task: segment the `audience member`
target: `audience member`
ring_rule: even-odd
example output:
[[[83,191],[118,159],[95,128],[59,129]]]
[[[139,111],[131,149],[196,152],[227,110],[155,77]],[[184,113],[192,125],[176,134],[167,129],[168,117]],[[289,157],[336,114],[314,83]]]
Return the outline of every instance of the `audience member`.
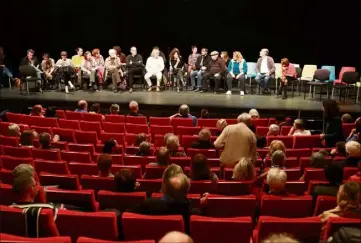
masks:
[[[255,179],[256,179],[256,174],[255,169],[253,165],[252,160],[248,158],[241,158],[241,159],[235,166],[233,172],[232,180],[237,181],[251,181]]]
[[[359,141],[357,142],[361,143],[361,133],[360,135],[361,129],[361,117],[360,117],[356,120],[355,125],[356,123],[356,128],[352,129],[350,134],[346,140],[347,142],[350,141]]]
[[[89,112],[87,111],[88,107],[88,104],[86,100],[80,100],[78,101],[77,110],[76,108],[75,112]]]
[[[153,162],[148,165],[155,166],[168,166],[170,156],[169,153],[168,149],[165,147],[160,147],[156,152],[157,162],[155,163]]]
[[[164,145],[166,146],[168,138],[175,135],[173,134],[175,133],[166,133],[164,136]]]
[[[331,156],[339,156],[346,157],[346,142],[342,141],[336,143],[336,148],[332,149],[330,153]]]
[[[360,183],[361,183],[361,171],[360,173],[361,169],[361,159],[358,163],[358,171],[355,175],[351,176],[350,177],[348,180],[353,181]]]
[[[271,159],[271,167],[285,168],[286,166],[286,156],[284,152],[280,150],[275,150],[277,151],[273,152]]]
[[[33,140],[39,135],[33,130],[24,130],[20,137],[20,143],[21,147],[33,147]]]
[[[329,161],[327,160],[325,155],[322,152],[318,151],[320,152],[316,152],[311,155],[311,164],[310,164],[312,168],[324,168],[329,165]]]
[[[133,102],[132,100],[129,104],[130,114],[129,112],[128,116],[143,116],[143,115],[139,113],[139,106],[137,102],[133,100]]]
[[[277,126],[278,124],[280,128],[283,126],[289,126],[291,125],[289,121],[288,121],[284,115],[280,114],[279,114],[275,116]]]
[[[219,119],[216,124],[216,127],[218,130],[216,134],[218,137],[221,134],[225,127],[227,127],[227,125],[228,125],[226,120],[224,119]]]
[[[210,170],[208,165],[207,162],[207,158],[202,154],[194,154],[191,160],[191,165],[190,178],[195,181],[198,180],[210,180],[214,182],[218,180],[218,179],[217,175]]]
[[[273,153],[278,150],[282,151],[282,152],[286,153],[286,148],[284,144],[281,140],[274,140],[270,143],[269,148],[268,156],[271,157],[272,157]]]
[[[279,136],[280,132],[280,130],[279,126],[275,124],[271,124],[269,127],[269,132],[268,130],[267,136]]]
[[[30,114],[30,116],[44,117],[44,112],[43,108],[39,103],[38,105],[34,105],[32,108],[32,110]]]
[[[8,136],[13,137],[20,137],[21,135],[20,127],[16,124],[12,124],[8,126]]]
[[[262,241],[262,243],[302,243],[297,240],[293,238],[293,237],[283,233],[281,234],[273,234],[271,235],[267,238]]]
[[[150,156],[151,154],[151,147],[150,143],[149,143],[145,141],[144,141],[140,143],[138,150],[136,154],[138,156]]]
[[[169,232],[157,243],[194,243],[194,242],[188,235],[181,232],[175,231],[171,231],[173,232]]]
[[[121,169],[119,172],[115,173],[114,178],[117,192],[134,192],[138,188],[140,184],[137,181],[136,183],[136,179],[133,174],[131,170],[127,169]]]
[[[311,132],[309,130],[305,130],[305,124],[303,120],[301,119],[296,119],[294,122],[294,124],[289,133],[288,136],[311,136]]]
[[[324,149],[319,149],[321,150],[317,151],[326,157],[329,156],[329,153]]]
[[[259,112],[255,109],[251,109],[249,112],[249,116],[250,114],[252,119],[256,119],[260,118]]]
[[[108,154],[101,154],[98,158],[97,166],[99,171],[99,172],[98,176],[101,177],[114,177],[114,176],[111,171],[112,163],[112,157]]]
[[[358,162],[361,160],[361,147],[359,143],[355,141],[349,141],[351,142],[347,142],[345,146],[347,156],[345,160],[343,162],[343,166],[346,167],[357,167]]]
[[[164,195],[167,188],[167,187],[169,183],[169,179],[174,176],[180,173],[183,174],[183,168],[176,164],[170,164],[165,170],[162,176],[162,186],[161,191]]]
[[[344,123],[349,124],[354,122],[354,121],[351,115],[346,113],[342,115],[341,119],[342,123]]]
[[[41,144],[41,148],[44,149],[54,149],[56,148],[51,145],[52,139],[50,134],[46,132],[39,134],[39,143]],[[55,142],[59,140],[59,136],[58,135],[54,135],[54,137],[53,141]]]
[[[256,151],[256,138],[254,133],[243,123],[239,122],[238,124],[228,125],[214,143],[215,147],[218,149],[224,149],[220,157],[221,166],[233,166],[239,162],[241,158],[245,157],[247,158],[251,158],[253,163],[255,163],[257,154]]]
[[[197,119],[196,117],[191,115],[190,113],[190,109],[188,105],[184,104],[180,106],[179,111],[179,112],[171,116],[170,117],[171,121],[174,118],[182,118],[193,119],[193,126],[196,126],[197,124]]]
[[[325,145],[328,147],[334,147],[336,143],[340,141],[344,141],[343,133],[342,124],[339,114],[339,107],[336,101],[333,100],[323,101],[324,119],[324,121],[326,125],[324,132],[325,133],[320,134],[320,138],[321,140],[325,140]]]
[[[97,114],[101,114],[101,110],[100,103],[93,103],[91,107],[89,113]]]
[[[140,134],[136,134],[135,138],[134,145],[135,146],[139,147],[142,142],[146,142],[147,140],[146,134],[144,133],[138,133]]]
[[[281,168],[272,168],[268,171],[266,180],[269,188],[268,194],[277,195],[287,195],[286,189],[287,175],[285,171],[280,169]]]
[[[57,113],[56,115],[57,107],[55,106],[51,106],[47,107],[47,108],[45,112],[45,117],[50,118],[58,118]]]
[[[211,133],[209,129],[207,128],[205,128],[201,130],[198,135],[199,136],[199,140],[194,142],[191,144],[191,148],[200,149],[210,149],[214,148],[214,145],[212,141],[211,140]]]
[[[166,142],[166,146],[168,150],[171,157],[184,157],[187,155],[184,152],[180,151],[179,150],[180,145],[179,143],[179,139],[176,135],[172,135],[168,137]]]
[[[103,153],[110,154],[112,154],[117,145],[118,145],[116,140],[114,139],[110,139],[104,142]]]
[[[207,109],[203,109],[202,108],[201,113],[200,119],[208,119],[209,117],[209,113]]]
[[[320,195],[331,196],[336,196],[340,185],[342,184],[343,176],[343,170],[341,166],[336,164],[330,164],[324,168],[325,176],[329,184],[327,184],[317,185],[311,193],[314,197],[315,198]]]
[[[257,132],[255,130],[255,128],[252,122],[252,116],[250,114],[246,113],[244,113],[240,114],[237,118],[237,122],[239,123],[241,122],[244,123],[253,133]]]
[[[109,111],[110,115],[118,115],[120,110],[120,108],[118,104],[112,104],[110,107]]]

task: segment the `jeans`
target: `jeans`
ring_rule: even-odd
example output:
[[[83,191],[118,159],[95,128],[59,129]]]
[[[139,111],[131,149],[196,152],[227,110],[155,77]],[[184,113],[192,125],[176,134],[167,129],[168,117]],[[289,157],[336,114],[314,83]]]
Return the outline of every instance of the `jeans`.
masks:
[[[233,78],[230,73],[229,75],[228,73],[227,77],[227,81],[228,91],[232,91],[232,83],[233,79],[236,79],[238,82],[238,87],[240,91],[245,91],[245,75],[243,74],[238,78],[240,79]],[[237,77],[237,75],[234,76]]]
[[[5,75],[11,79],[13,78],[13,75],[7,67],[3,67],[2,70],[2,75]],[[0,69],[1,71],[1,67]]]
[[[191,82],[192,87],[195,87],[196,86],[195,81],[195,77],[197,77],[197,88],[201,88],[202,86],[202,81],[204,73],[204,71],[198,70],[194,70],[196,71],[192,71],[191,76],[190,74]]]
[[[255,78],[255,80],[260,87],[264,90],[268,89],[268,84],[271,77],[271,76],[264,74],[257,74]]]

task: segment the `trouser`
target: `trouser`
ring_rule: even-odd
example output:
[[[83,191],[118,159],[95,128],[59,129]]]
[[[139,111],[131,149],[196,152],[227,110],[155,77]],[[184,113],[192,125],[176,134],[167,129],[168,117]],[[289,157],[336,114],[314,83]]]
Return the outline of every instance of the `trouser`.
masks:
[[[144,73],[144,69],[141,67],[133,67],[128,70],[128,84],[129,88],[132,88],[133,87],[134,79],[134,75],[139,74],[137,75],[142,75],[143,77]]]
[[[227,77],[227,81],[228,91],[232,91],[232,85],[233,79],[237,80],[238,84],[238,87],[240,91],[245,91],[245,76],[244,74],[240,75],[241,76],[237,79],[238,78],[233,78],[230,73],[229,75],[228,73]]]
[[[175,75],[177,87],[180,87],[181,83],[183,87],[185,85],[184,80],[184,74],[182,69],[174,69],[173,72],[174,77]]]
[[[201,70],[196,70],[192,71],[190,75],[191,83],[192,87],[196,87],[197,85],[197,88],[201,88],[202,86],[203,74],[204,76],[205,72]],[[196,86],[195,79],[197,76],[197,84]]]
[[[220,86],[222,75],[220,75],[216,77],[215,75],[208,72],[207,71],[204,75],[203,89],[206,90],[208,90],[209,83],[211,78],[213,78],[215,82],[215,87],[214,91],[218,91]]]
[[[86,78],[89,78],[89,87],[93,87],[95,91],[97,88],[98,90],[98,87],[96,81],[96,70],[91,70],[90,73],[91,74],[85,73],[82,75]]]
[[[271,76],[267,75],[263,73],[264,74],[257,74],[255,78],[255,80],[260,86],[263,90],[267,90],[268,88],[269,78],[270,80]]]
[[[2,70],[2,75],[5,75],[11,79],[13,78],[13,75],[7,67],[3,67]],[[0,69],[1,71],[1,67]]]
[[[119,69],[112,69],[114,70],[110,70],[109,73],[111,76],[113,86],[113,90],[117,89],[118,84],[121,82],[120,75],[120,74],[118,70]]]
[[[157,85],[159,88],[162,78],[162,72],[152,73],[148,73],[150,72],[146,73],[144,77],[149,87],[153,86],[152,85],[152,83],[150,79],[153,76],[155,76],[157,80]]]

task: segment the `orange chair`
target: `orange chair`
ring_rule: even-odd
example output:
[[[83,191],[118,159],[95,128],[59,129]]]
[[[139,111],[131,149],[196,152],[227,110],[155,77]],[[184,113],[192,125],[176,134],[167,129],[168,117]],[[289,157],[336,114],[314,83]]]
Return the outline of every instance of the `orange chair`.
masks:
[[[9,170],[13,170],[14,168],[20,164],[28,164],[34,166],[33,159],[32,157],[27,157],[21,158],[5,155],[0,155],[0,161],[2,165],[2,168]]]
[[[51,173],[53,174],[68,175],[70,174],[68,168],[68,166],[66,162],[58,161],[57,162],[44,160],[36,159],[34,161],[34,166],[37,173],[39,174],[42,172]]]
[[[241,217],[246,216],[253,217],[256,211],[257,205],[256,197],[254,195],[236,196],[216,196],[210,195],[207,201],[207,205],[205,209],[205,215],[212,217]]]
[[[81,121],[80,122],[80,129],[83,131],[89,131],[93,132],[95,131],[99,137],[101,130],[102,132],[102,127],[100,122]]]
[[[64,119],[60,119],[58,120],[59,124],[59,127],[65,129],[69,129],[80,130],[80,124],[78,120],[70,120]]]
[[[126,116],[126,123],[135,124],[147,124],[147,117],[143,116]]]
[[[57,186],[61,189],[74,190],[79,190],[81,189],[78,177],[77,175],[63,175],[46,173],[42,172],[39,177],[40,181],[40,184],[44,186]]]
[[[165,126],[170,126],[171,124],[170,118],[166,117],[149,117],[149,121],[150,125]]]
[[[125,123],[125,116],[123,115],[105,115],[105,120],[104,120],[105,122],[114,123]]]
[[[121,212],[123,212],[127,210],[132,208],[145,200],[146,200],[147,196],[146,197],[146,192],[129,192],[123,193],[117,192],[113,192],[101,190],[98,193],[98,198],[100,209],[117,209]]]

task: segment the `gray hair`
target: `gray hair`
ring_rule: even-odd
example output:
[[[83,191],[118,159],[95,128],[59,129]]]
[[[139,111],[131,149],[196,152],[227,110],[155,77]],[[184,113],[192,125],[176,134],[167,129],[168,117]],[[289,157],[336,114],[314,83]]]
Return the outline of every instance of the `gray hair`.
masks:
[[[190,114],[189,113],[190,109],[188,105],[186,104],[184,104],[180,106],[179,111],[179,112],[182,116]]]
[[[133,100],[129,103],[129,108],[132,110],[139,107],[138,102]]]
[[[346,152],[349,156],[353,156],[358,157],[361,153],[361,148],[360,143],[359,143],[356,141],[351,141],[347,142],[345,146]]]
[[[12,124],[8,126],[8,135],[11,136],[17,136],[15,137],[19,136],[20,131],[20,127],[16,124]]]
[[[243,113],[239,115],[237,119],[238,124],[239,123],[243,122],[241,123],[249,124],[251,123],[251,119],[252,119],[251,115],[247,113]]]
[[[110,56],[111,56],[115,54],[116,54],[116,50],[114,49],[109,49],[108,53],[109,55]]]
[[[287,176],[286,172],[278,168],[272,168],[268,171],[267,176],[267,184],[271,186],[273,184],[280,184],[285,185],[287,181]]]
[[[280,129],[278,125],[276,124],[271,124],[269,128],[269,132],[273,134],[279,135],[280,131]]]
[[[261,49],[264,50],[267,56],[269,55],[269,50],[266,48]]]
[[[31,165],[27,164],[21,164],[17,166],[13,170],[12,174],[13,178],[13,182],[12,187],[15,192],[20,193],[26,192],[30,187],[34,186],[34,169]]]
[[[180,146],[179,142],[179,138],[175,135],[173,135],[175,134],[171,135],[167,138],[166,143],[167,147],[169,147],[171,145],[175,145]]]
[[[259,113],[256,109],[252,109],[249,111],[249,113],[253,119],[255,116],[256,118],[260,118]]]

